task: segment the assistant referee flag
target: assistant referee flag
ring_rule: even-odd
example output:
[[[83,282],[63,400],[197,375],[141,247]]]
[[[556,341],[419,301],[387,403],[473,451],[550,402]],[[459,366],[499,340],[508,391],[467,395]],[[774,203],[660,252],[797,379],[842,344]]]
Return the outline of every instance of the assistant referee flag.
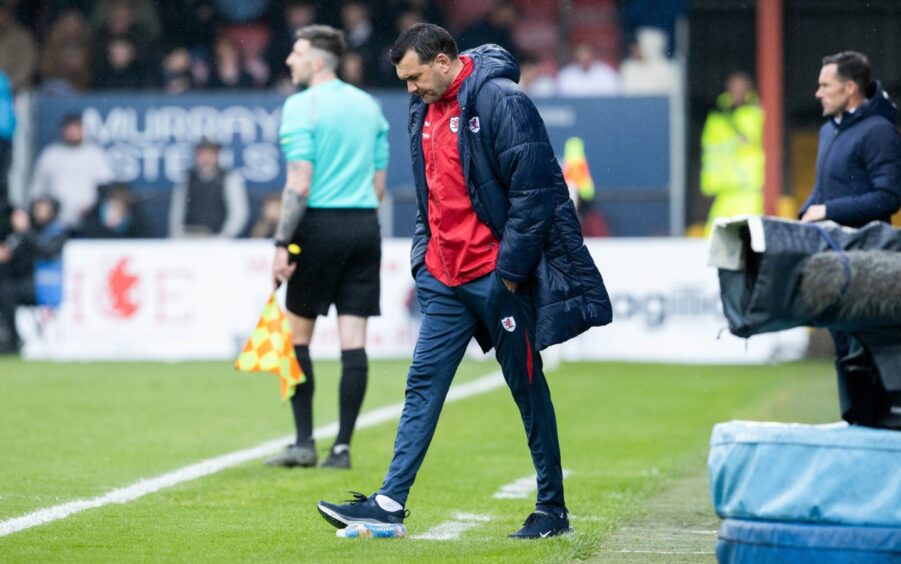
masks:
[[[257,325],[234,365],[237,370],[251,372],[272,372],[280,377],[282,399],[289,399],[293,394],[296,386],[306,380],[295,355],[290,328],[286,316],[277,303],[274,291],[265,307]]]

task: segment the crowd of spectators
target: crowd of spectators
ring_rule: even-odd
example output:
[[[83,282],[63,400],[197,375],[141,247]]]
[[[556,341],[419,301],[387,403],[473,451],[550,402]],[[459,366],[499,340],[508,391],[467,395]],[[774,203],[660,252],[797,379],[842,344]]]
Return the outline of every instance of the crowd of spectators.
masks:
[[[659,85],[651,79],[672,52],[673,21],[684,8],[684,0],[595,0],[595,4],[614,7],[623,45],[597,54],[593,40],[571,36],[556,38],[571,47],[549,49],[546,44],[533,45],[521,28],[524,2],[505,0],[481,3],[479,18],[460,19],[460,12],[473,9],[451,1],[431,0],[191,0],[0,0],[0,67],[9,77],[15,90],[35,88],[44,93],[63,94],[93,90],[161,90],[173,94],[200,89],[235,89],[272,88],[287,92],[291,89],[284,61],[292,46],[294,31],[315,21],[344,29],[350,50],[339,71],[345,81],[367,88],[402,88],[386,55],[395,37],[417,21],[428,21],[452,28],[462,50],[486,43],[500,44],[534,67],[527,70],[538,79],[535,95],[591,96],[630,93],[630,83],[620,77],[618,53],[628,54],[632,75],[650,61],[636,93],[663,93],[672,85],[664,80]],[[659,40],[639,42],[638,28],[649,25],[662,34]],[[592,0],[580,2],[591,9]]]
[[[69,115],[61,122],[58,141],[41,149],[30,175],[23,208],[13,208],[6,183],[15,129],[14,94],[28,90],[55,97],[92,91],[155,91],[170,94],[219,89],[267,89],[287,93],[294,91],[285,62],[299,28],[319,22],[344,30],[349,48],[338,72],[342,80],[367,89],[404,88],[387,54],[396,36],[417,22],[428,21],[451,29],[463,50],[491,42],[503,46],[516,56],[521,66],[521,86],[533,97],[563,96],[586,97],[625,94],[665,94],[672,91],[677,76],[671,60],[674,19],[685,10],[685,0],[573,0],[565,7],[526,0],[149,0],[0,0],[0,298],[0,354],[17,351],[21,344],[14,324],[18,305],[59,305],[61,248],[68,238],[144,238],[151,232],[130,185],[116,182],[107,153],[84,137],[80,114]],[[183,181],[173,187],[168,204],[168,232],[171,237],[272,237],[281,206],[277,194],[266,195],[255,223],[249,220],[250,204],[241,174],[220,167],[220,145],[205,139],[195,147],[194,165]],[[616,33],[604,35],[611,19]]]

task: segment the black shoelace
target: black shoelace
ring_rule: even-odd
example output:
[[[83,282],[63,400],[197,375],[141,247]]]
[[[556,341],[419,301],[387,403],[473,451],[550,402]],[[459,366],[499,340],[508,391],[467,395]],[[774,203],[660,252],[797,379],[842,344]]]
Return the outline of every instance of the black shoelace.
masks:
[[[355,497],[352,499],[345,500],[347,503],[354,504],[366,503],[369,499],[369,497],[359,492],[350,491],[350,493]]]
[[[536,512],[531,514],[530,514],[525,521],[523,525],[525,527],[530,525],[540,518],[542,514]]]
[[[359,504],[368,502],[370,498],[359,492],[351,491],[350,492],[354,497],[345,501],[350,504]],[[403,513],[404,520],[410,515],[410,510],[404,508]],[[373,496],[372,497],[372,501],[379,507]]]

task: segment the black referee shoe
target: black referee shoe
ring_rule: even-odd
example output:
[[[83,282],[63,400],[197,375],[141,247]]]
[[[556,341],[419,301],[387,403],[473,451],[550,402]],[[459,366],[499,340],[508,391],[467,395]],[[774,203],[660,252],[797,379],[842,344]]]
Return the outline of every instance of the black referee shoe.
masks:
[[[542,510],[537,510],[529,516],[520,530],[509,535],[510,538],[525,539],[531,539],[546,538],[569,533],[573,531],[569,524],[567,513],[562,511],[558,514],[549,512]]]
[[[351,466],[349,450],[348,445],[340,445],[337,447],[333,447],[329,452],[328,456],[321,466],[322,468],[345,469],[349,469]]]

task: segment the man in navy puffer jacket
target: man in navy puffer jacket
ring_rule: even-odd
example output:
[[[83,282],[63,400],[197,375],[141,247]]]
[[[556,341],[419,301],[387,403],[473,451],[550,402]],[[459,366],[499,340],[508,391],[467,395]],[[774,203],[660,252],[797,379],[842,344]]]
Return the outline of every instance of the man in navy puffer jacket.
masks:
[[[808,222],[826,219],[851,227],[860,227],[872,221],[889,222],[891,217],[901,206],[901,139],[896,128],[897,109],[878,81],[871,82],[870,64],[866,56],[860,53],[849,51],[823,58],[816,95],[823,107],[823,115],[829,118],[821,128],[816,169],[816,182],[813,192],[799,212],[802,221]],[[851,334],[842,331],[832,330],[836,356],[835,362],[842,415],[847,421],[855,422],[858,418],[854,410],[867,410],[872,392],[864,375],[874,374],[869,355]]]
[[[901,206],[901,139],[896,128],[897,109],[878,81],[871,82],[869,62],[864,55],[854,52],[845,52],[824,58],[816,94],[823,107],[823,115],[829,118],[820,130],[815,185],[812,193],[799,212],[802,221],[832,220],[842,225],[860,227],[871,221],[887,221]]]
[[[403,523],[408,493],[433,435],[444,399],[468,343],[474,335],[485,351],[493,347],[522,417],[537,476],[537,507],[520,530],[510,535],[517,538],[542,538],[569,532],[555,415],[538,351],[612,320],[611,305],[602,278],[583,242],[576,213],[543,123],[534,105],[518,87],[519,69],[511,54],[496,45],[487,45],[459,54],[454,40],[442,27],[419,23],[400,35],[389,54],[400,79],[405,81],[411,96],[409,128],[418,210],[411,259],[422,316],[420,332],[408,378],[406,396],[390,468],[378,493],[342,506],[321,501],[317,507],[325,519],[339,528],[355,522]]]

